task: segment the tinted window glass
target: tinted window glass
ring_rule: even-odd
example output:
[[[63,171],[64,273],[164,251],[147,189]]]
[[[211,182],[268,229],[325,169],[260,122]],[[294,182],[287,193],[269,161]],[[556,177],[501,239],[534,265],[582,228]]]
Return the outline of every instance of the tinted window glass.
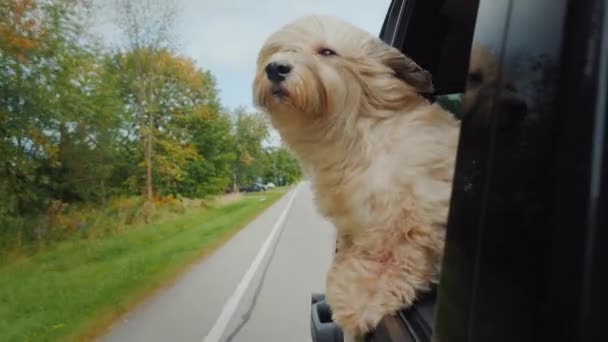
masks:
[[[561,47],[562,25],[566,7],[566,0],[510,1],[483,0],[480,4],[469,68],[469,72],[462,107],[463,124],[453,192],[445,258],[439,296],[436,333],[441,341],[536,341],[540,333],[544,294],[538,290],[544,287],[546,259],[552,250],[546,236],[551,232],[552,173],[554,152],[552,131],[556,80]]]

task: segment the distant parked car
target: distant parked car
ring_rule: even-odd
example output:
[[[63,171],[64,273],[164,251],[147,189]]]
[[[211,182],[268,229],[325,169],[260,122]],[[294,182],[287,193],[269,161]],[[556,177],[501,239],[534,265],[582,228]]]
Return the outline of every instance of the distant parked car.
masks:
[[[266,184],[267,189],[272,189],[276,187],[274,183],[270,182]]]
[[[268,189],[267,185],[266,185],[262,183],[255,183],[255,185],[256,185],[262,189],[262,191],[264,191],[268,190]]]
[[[264,185],[257,183],[252,183],[252,184],[245,186],[239,188],[239,191],[242,192],[256,192],[265,191],[266,189]]]

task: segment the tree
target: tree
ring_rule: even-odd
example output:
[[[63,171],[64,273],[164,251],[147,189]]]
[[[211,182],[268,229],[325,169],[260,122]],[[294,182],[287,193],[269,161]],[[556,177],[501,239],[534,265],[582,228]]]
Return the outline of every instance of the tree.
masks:
[[[94,104],[104,92],[98,87],[102,72],[92,47],[82,43],[79,39],[83,31],[78,12],[81,2],[64,0],[56,1],[11,0],[0,8],[0,189],[2,193],[2,212],[6,214],[34,213],[43,209],[50,198],[63,197],[54,190],[63,187],[58,176],[65,167],[66,159],[63,149],[76,129],[75,120],[80,120],[84,117],[94,121],[102,117],[101,108],[112,108],[111,102],[104,107]],[[91,138],[98,135],[84,134],[87,130],[81,127],[82,139]]]
[[[116,73],[122,75],[121,87],[127,115],[127,144],[143,142],[144,147],[139,155],[142,159],[137,163],[144,166],[143,178],[146,197],[150,195],[149,191],[153,187],[157,188],[159,194],[177,194],[188,177],[187,166],[204,158],[201,132],[212,134],[206,127],[215,123],[219,106],[215,82],[209,73],[197,69],[192,60],[178,56],[166,50],[154,51],[150,50],[145,53],[141,51],[124,53],[116,57]],[[138,61],[145,60],[144,69],[147,74],[149,87],[143,120],[137,96],[139,75],[137,65]],[[128,183],[137,184],[140,177],[139,173],[133,172]]]
[[[302,177],[302,174],[298,163],[292,155],[283,147],[272,147],[267,149],[266,156],[266,160],[264,164],[264,177],[267,182],[272,182],[277,185],[281,185],[292,184]]]
[[[105,200],[107,196],[107,181],[112,173],[118,157],[116,143],[120,135],[120,129],[124,118],[122,114],[122,103],[116,89],[117,81],[115,76],[107,69],[103,59],[88,52],[63,56],[66,67],[56,74],[55,96],[51,101],[51,108],[54,108],[58,134],[57,164],[50,169],[50,190],[55,197],[63,201],[94,201]]]
[[[203,157],[199,160],[193,161],[187,166],[188,176],[181,184],[181,191],[183,195],[194,197],[203,197],[224,192],[229,187],[232,182],[232,170],[236,157],[234,150],[234,138],[232,135],[232,123],[229,113],[220,112],[217,108],[212,108],[201,113],[203,120],[198,121],[197,126],[193,127],[194,133],[193,141],[199,153]]]
[[[145,168],[145,195],[148,202],[152,202],[153,194],[153,162],[155,133],[160,131],[154,127],[160,121],[158,117],[160,106],[156,97],[165,90],[158,89],[164,82],[164,73],[158,74],[159,68],[155,63],[160,62],[163,58],[159,54],[169,49],[170,36],[177,12],[174,2],[159,0],[116,0],[116,23],[125,36],[125,44],[130,53],[129,59],[134,73],[130,84],[133,96],[133,113],[136,117],[143,154],[143,164]],[[159,142],[158,146],[163,146],[167,149],[172,147]]]
[[[37,238],[45,236],[38,227],[47,226],[48,217],[74,204],[102,204],[108,199],[119,196],[145,195],[144,213],[149,220],[154,196],[178,196],[201,197],[217,194],[260,177],[280,183],[279,179],[292,180],[299,172],[284,151],[264,148],[269,126],[263,115],[239,108],[232,114],[221,108],[215,80],[210,72],[196,66],[194,61],[174,52],[169,45],[171,27],[175,15],[174,4],[158,0],[115,0],[118,11],[115,17],[125,36],[125,43],[120,48],[111,50],[90,40],[86,28],[86,15],[90,15],[89,0],[5,0],[0,7],[0,239],[7,230]]]
[[[269,124],[263,114],[255,112],[250,114],[243,108],[237,108],[234,114],[234,147],[235,157],[233,169],[233,187],[236,189],[238,185],[253,181],[262,174],[261,163],[264,154],[264,150],[262,144],[269,136]]]

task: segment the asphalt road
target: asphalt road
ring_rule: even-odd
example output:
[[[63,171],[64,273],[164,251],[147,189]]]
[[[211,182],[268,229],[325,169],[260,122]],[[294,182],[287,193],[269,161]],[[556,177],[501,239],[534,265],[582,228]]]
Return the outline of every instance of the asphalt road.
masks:
[[[141,305],[118,322],[100,340],[105,342],[110,341],[146,342],[161,341],[181,342],[246,341],[310,341],[310,293],[323,291],[325,275],[334,249],[334,231],[331,225],[320,217],[313,205],[309,182],[304,182],[285,196],[217,251],[203,261],[195,265],[173,286],[164,290],[147,302]]]

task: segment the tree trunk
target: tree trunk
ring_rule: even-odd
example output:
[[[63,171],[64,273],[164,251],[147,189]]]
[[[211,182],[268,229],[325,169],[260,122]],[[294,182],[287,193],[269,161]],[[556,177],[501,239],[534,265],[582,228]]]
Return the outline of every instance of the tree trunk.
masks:
[[[153,198],[153,192],[152,165],[153,143],[153,136],[154,117],[153,113],[154,111],[151,107],[148,112],[147,119],[147,140],[146,138],[147,145],[145,149],[146,177],[146,198],[148,202],[151,202]],[[146,83],[146,88],[147,94],[146,98],[149,106],[151,105],[152,101],[154,101],[153,97],[152,86],[152,80],[148,79]]]
[[[239,191],[238,188],[237,181],[236,172],[233,171],[233,192],[235,192],[235,193]]]
[[[148,123],[144,148],[144,157],[146,170],[145,185],[145,194],[146,200],[144,204],[144,217],[145,223],[151,223],[154,212],[153,192],[152,165],[153,142],[152,123],[152,114],[148,112]]]
[[[146,144],[144,154],[146,169],[146,181],[145,179],[146,187],[145,185],[146,201],[151,202],[153,198],[152,175],[152,135],[151,131],[152,131],[151,127],[152,115],[149,114],[148,126],[148,130],[146,140]]]
[[[102,204],[107,204],[107,194],[105,180],[102,178],[100,182],[100,196]]]

